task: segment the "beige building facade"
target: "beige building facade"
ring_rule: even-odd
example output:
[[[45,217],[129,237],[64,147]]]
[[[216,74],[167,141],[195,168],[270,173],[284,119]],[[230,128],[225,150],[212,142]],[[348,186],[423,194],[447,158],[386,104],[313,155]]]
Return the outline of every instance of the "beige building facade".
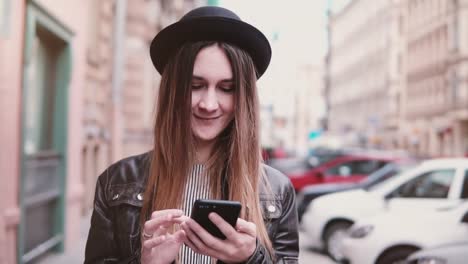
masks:
[[[0,35],[0,55],[2,59],[0,63],[0,114],[0,142],[1,148],[0,169],[2,176],[0,196],[0,263],[29,263],[49,250],[55,249],[62,250],[71,248],[79,236],[80,211],[83,186],[80,179],[81,169],[81,161],[79,151],[82,141],[82,88],[85,84],[85,48],[87,39],[85,22],[87,2],[76,0],[67,1],[53,0],[34,0],[24,1],[2,0],[2,27]]]
[[[125,157],[142,153],[151,149],[153,143],[152,138],[155,97],[159,84],[160,76],[153,66],[149,56],[149,47],[153,38],[158,31],[177,20],[190,9],[202,5],[205,1],[165,1],[154,0],[150,1],[140,0],[125,1],[119,0],[103,0],[99,1],[91,1],[89,9],[90,16],[89,27],[89,44],[87,48],[87,82],[84,99],[84,143],[82,149],[83,170],[82,177],[85,188],[82,212],[86,213],[91,209],[94,196],[94,190],[97,178],[107,166]]]
[[[323,98],[324,76],[323,68],[321,65],[305,64],[298,67],[296,79],[300,85],[297,86],[301,89],[297,89],[294,100],[294,120],[293,118],[294,129],[293,140],[294,148],[299,155],[304,155],[308,153],[311,147],[309,136],[311,132],[317,132],[322,130],[321,120],[323,119],[325,108]]]
[[[273,64],[269,72],[275,72],[275,70],[279,70],[278,74],[270,74],[259,81],[259,86],[261,106],[261,141],[263,148],[280,148],[286,150],[292,154],[299,155],[305,155],[310,149],[308,137],[311,131],[317,131],[321,129],[321,120],[324,114],[323,89],[323,69],[321,65],[285,63],[281,65],[292,65],[287,69],[284,67],[275,68]]]
[[[468,155],[468,1],[464,0],[452,1],[432,1],[404,1],[402,8],[404,16],[404,36],[406,40],[404,48],[405,67],[404,75],[406,86],[402,95],[402,117],[401,125],[402,145],[416,154],[435,157],[446,156],[459,156]]]
[[[0,171],[3,175],[0,190],[0,263],[32,263],[51,251],[66,251],[74,248],[79,240],[81,217],[91,208],[97,176],[111,163],[126,156],[140,153],[152,147],[152,123],[155,94],[159,83],[158,74],[150,62],[148,48],[153,35],[166,25],[173,22],[189,9],[197,5],[203,5],[205,1],[129,0],[66,0],[30,0],[26,1],[0,0],[0,70],[0,146]]]
[[[344,145],[379,146],[391,145],[396,138],[398,117],[398,107],[401,79],[401,66],[399,60],[401,56],[401,46],[399,34],[400,15],[398,1],[376,0],[354,0],[336,14],[332,15],[329,22],[330,36],[330,51],[328,76],[329,80],[328,95],[328,128],[331,133],[340,135],[345,141]]]
[[[308,152],[310,148],[308,137],[311,131],[321,130],[321,121],[325,113],[323,90],[324,86],[324,70],[320,60],[314,57],[308,60],[304,59],[305,54],[299,54],[299,59],[292,54],[291,47],[295,47],[290,42],[296,42],[296,38],[279,38],[269,39],[273,52],[272,60],[266,73],[258,82],[259,94],[261,109],[260,115],[261,121],[261,143],[263,148],[280,149],[285,150],[290,154],[302,156]]]

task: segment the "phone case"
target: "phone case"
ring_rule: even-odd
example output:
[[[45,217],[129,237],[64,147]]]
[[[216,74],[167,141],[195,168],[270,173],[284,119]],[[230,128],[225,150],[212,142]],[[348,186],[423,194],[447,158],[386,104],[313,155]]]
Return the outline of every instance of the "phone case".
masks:
[[[226,238],[222,232],[211,221],[208,217],[209,213],[214,212],[221,216],[222,218],[232,226],[235,227],[238,218],[241,210],[242,206],[239,202],[235,201],[221,200],[202,200],[200,199],[195,201],[192,208],[191,217],[193,219],[204,228],[212,235],[221,239],[225,239]]]

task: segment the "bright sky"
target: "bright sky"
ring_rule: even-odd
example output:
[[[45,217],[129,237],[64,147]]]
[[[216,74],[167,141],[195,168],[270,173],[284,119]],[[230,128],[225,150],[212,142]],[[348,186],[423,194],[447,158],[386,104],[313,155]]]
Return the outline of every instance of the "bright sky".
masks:
[[[326,31],[327,13],[327,7],[330,3],[333,11],[336,12],[350,0],[336,0],[327,2],[332,0],[292,0],[288,1],[270,0],[219,0],[219,5],[234,11],[244,21],[253,25],[262,31],[270,41],[273,50],[271,63],[268,70],[259,82],[261,103],[267,105],[273,103],[280,114],[288,115],[294,114],[295,93],[291,92],[291,89],[301,89],[300,87],[310,87],[311,84],[298,77],[302,65],[307,64],[317,66],[323,66],[327,43]],[[323,104],[310,102],[317,108],[312,111],[319,113],[324,111]],[[320,84],[315,84],[312,88],[321,89]],[[267,86],[269,89],[260,89]]]
[[[351,0],[293,0],[289,1],[269,0],[220,0],[219,4],[235,12],[245,21],[252,24],[261,30],[270,40],[275,47],[272,60],[274,61],[276,57],[287,57],[292,60],[303,61],[314,63],[321,63],[326,51],[326,10],[329,1],[332,8],[335,12],[347,4]]]

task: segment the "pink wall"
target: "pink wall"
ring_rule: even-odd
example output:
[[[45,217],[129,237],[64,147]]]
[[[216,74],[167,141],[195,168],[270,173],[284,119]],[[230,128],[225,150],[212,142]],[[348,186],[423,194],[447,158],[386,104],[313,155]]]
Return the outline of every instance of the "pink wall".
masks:
[[[72,72],[69,89],[68,139],[68,150],[66,190],[66,204],[65,228],[66,236],[65,246],[66,250],[73,248],[79,237],[79,227],[81,216],[80,212],[83,190],[81,156],[81,148],[83,144],[83,138],[82,115],[83,109],[82,104],[83,92],[85,85],[86,45],[88,23],[87,18],[88,1],[78,0],[37,0],[38,3],[61,22],[65,24],[74,34],[72,45]]]
[[[0,194],[0,263],[16,263],[17,245],[16,235],[17,227],[20,218],[18,205],[19,167],[20,160],[21,120],[22,60],[26,1],[10,0],[10,15],[8,23],[8,34],[0,34],[0,104],[0,171],[1,175]],[[71,82],[69,88],[68,144],[66,209],[65,224],[65,249],[71,249],[78,242],[81,200],[83,189],[81,179],[81,171],[82,121],[82,90],[85,84],[85,63],[87,28],[86,14],[88,1],[78,0],[36,0],[39,4],[62,23],[72,30],[74,34],[72,41],[72,67]]]
[[[8,33],[0,36],[0,78],[1,82],[0,87],[0,144],[1,148],[0,157],[0,171],[1,175],[0,194],[0,263],[16,263],[16,231],[19,220],[18,195],[19,161],[20,125],[20,107],[21,87],[22,51],[25,1],[10,1],[10,15],[8,23]]]

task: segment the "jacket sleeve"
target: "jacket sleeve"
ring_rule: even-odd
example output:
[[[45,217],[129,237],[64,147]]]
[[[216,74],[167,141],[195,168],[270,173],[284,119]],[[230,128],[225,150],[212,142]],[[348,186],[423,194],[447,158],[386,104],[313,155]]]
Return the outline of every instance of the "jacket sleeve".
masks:
[[[94,201],[94,206],[91,219],[91,224],[86,245],[85,254],[85,264],[110,263],[120,263],[117,247],[114,236],[114,228],[111,215],[111,212],[107,203],[107,199],[105,189],[105,182],[108,176],[108,170],[106,170],[99,177],[96,185]]]
[[[288,183],[285,187],[282,204],[283,211],[280,220],[279,218],[278,228],[274,240],[272,241],[275,252],[276,253],[277,263],[282,263],[287,264],[298,263],[299,248],[298,225],[298,218],[297,213],[295,191],[288,178]]]
[[[267,250],[262,244],[258,242],[256,251],[246,263],[249,264],[259,263],[264,264],[270,263],[291,264],[297,264],[298,262],[299,249],[298,230],[298,221],[295,197],[295,192],[291,184],[288,184],[284,193],[282,204],[283,211],[279,220],[277,232],[272,242],[276,257],[274,261],[267,251]]]

